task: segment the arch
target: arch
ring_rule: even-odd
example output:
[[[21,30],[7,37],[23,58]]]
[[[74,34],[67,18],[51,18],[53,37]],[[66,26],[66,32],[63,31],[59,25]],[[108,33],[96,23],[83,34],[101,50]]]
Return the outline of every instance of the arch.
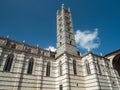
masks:
[[[119,76],[120,76],[120,54],[119,54],[115,56],[112,62],[113,68],[117,71]]]
[[[10,48],[15,49],[16,48],[16,44],[14,44],[10,46],[12,47]]]
[[[10,72],[13,61],[14,56],[15,55],[12,54],[8,55],[4,66],[3,71]]]
[[[97,62],[95,66],[97,71],[100,73],[98,74],[102,74],[101,69],[101,65],[99,63],[98,59],[96,59]]]
[[[50,70],[51,64],[52,63],[48,62],[46,68],[46,76],[50,76]]]
[[[35,59],[31,58],[28,63],[28,67],[27,72],[28,74],[32,74],[33,67],[34,61],[34,60]]]
[[[60,42],[60,47],[62,44],[62,42]]]
[[[60,60],[59,65],[59,74],[61,77],[62,73],[62,62]]]
[[[62,39],[62,35],[60,35],[60,41]]]
[[[69,33],[68,37],[70,40],[71,35]]]
[[[59,90],[63,90],[63,85],[59,85]]]
[[[85,61],[86,68],[87,74],[88,75],[92,74],[91,73],[90,66],[88,61]]]
[[[70,39],[70,45],[72,45],[72,41]]]
[[[74,75],[77,75],[76,63],[76,60],[73,60],[73,69]]]

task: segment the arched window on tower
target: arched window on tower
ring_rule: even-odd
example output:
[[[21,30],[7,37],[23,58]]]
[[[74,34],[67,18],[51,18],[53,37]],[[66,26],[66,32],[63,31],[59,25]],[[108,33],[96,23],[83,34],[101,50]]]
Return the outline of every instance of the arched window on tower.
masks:
[[[62,39],[62,35],[60,35],[60,39]]]
[[[70,33],[68,36],[69,40],[71,36],[70,37]]]
[[[76,60],[73,60],[73,69],[74,75],[77,75],[76,63]]]
[[[68,28],[68,32],[70,32],[70,28]]]
[[[28,74],[32,74],[33,67],[34,61],[34,60],[35,59],[31,58],[28,63],[28,67],[27,72]]]
[[[87,75],[90,75],[91,74],[90,65],[89,67],[89,62],[86,62],[86,67]]]
[[[62,64],[60,60],[59,65],[59,74],[61,77],[62,73]]]
[[[3,70],[3,71],[10,72],[10,71],[12,64],[14,56],[14,55],[11,54],[9,55],[8,56],[5,63]]]
[[[60,47],[62,44],[62,42],[60,42]]]
[[[46,72],[46,76],[50,76],[50,71],[51,63],[49,62],[47,63]]]
[[[59,31],[61,34],[62,30],[62,29],[60,29]]]
[[[72,41],[70,41],[70,46],[72,43]]]

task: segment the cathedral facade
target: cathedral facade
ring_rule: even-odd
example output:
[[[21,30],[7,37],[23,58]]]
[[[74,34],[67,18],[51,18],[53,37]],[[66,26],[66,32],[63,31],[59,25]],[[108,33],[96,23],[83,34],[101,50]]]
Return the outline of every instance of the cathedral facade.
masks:
[[[63,4],[60,11],[59,9],[57,12],[57,48],[56,52],[53,52],[36,47],[23,43],[12,40],[8,38],[4,38],[0,37],[0,90],[120,90],[120,50],[115,51],[108,54],[104,56],[100,56],[95,54],[89,51],[86,55],[82,56],[80,54],[77,50],[75,41],[74,32],[71,13],[70,9],[65,9]]]

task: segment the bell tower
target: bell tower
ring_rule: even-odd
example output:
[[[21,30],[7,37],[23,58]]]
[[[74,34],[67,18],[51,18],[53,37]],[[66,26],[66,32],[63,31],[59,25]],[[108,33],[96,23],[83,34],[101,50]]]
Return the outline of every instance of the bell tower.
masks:
[[[69,8],[68,10],[64,8],[64,4],[62,4],[61,10],[58,10],[57,13],[57,50],[56,57],[57,57],[63,54],[64,53],[66,53],[72,55],[77,56],[77,53],[75,40],[73,26],[71,12]]]

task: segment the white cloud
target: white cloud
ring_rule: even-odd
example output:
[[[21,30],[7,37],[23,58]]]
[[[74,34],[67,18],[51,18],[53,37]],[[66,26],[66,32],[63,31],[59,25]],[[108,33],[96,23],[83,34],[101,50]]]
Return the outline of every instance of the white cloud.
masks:
[[[49,50],[55,52],[56,50],[57,49],[53,46],[49,46],[49,47],[44,49]]]
[[[75,39],[78,46],[85,49],[89,50],[93,49],[98,48],[100,43],[98,35],[98,29],[97,28],[93,30],[95,31],[86,30],[84,31],[77,30],[75,34]]]

